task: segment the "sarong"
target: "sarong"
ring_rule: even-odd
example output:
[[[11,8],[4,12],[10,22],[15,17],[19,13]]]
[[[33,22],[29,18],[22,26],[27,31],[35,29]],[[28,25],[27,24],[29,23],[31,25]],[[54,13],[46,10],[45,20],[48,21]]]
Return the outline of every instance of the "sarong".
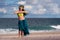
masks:
[[[23,31],[25,36],[28,35],[29,35],[29,33],[28,24],[26,19],[22,20],[18,20],[18,25],[19,31]]]

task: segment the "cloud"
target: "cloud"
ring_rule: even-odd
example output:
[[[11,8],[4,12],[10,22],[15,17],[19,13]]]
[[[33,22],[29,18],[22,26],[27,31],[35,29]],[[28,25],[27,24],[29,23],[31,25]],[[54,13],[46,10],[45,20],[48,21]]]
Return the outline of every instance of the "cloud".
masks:
[[[36,4],[43,4],[52,2],[52,0],[26,0],[26,3],[29,4],[35,5]]]
[[[56,14],[60,14],[60,8],[56,7],[52,9],[55,15]]]
[[[14,10],[12,11],[16,11],[17,9],[17,7],[10,7]]]
[[[22,5],[26,4],[26,1],[20,1],[16,4],[21,4]]]
[[[0,12],[6,13],[8,11],[4,8],[0,8]]]
[[[37,10],[33,10],[32,13],[34,14],[45,14],[45,13],[47,10],[43,8]]]
[[[32,0],[31,4],[32,3],[33,4],[37,4],[38,2],[38,0]]]
[[[46,11],[46,9],[42,8],[44,9],[40,9],[39,8],[38,13],[42,14],[43,12],[43,15]]]
[[[57,3],[55,3],[51,0],[24,0],[26,1],[22,1],[18,2],[18,4],[22,4],[25,5],[25,9],[29,10],[31,13],[35,14],[39,13],[37,14],[44,14],[48,12],[49,14],[49,12],[53,14],[59,14],[60,12],[60,8],[59,8]],[[47,7],[49,8],[46,8]]]
[[[41,14],[45,14],[47,10],[43,5],[39,4],[40,5],[33,6],[32,10],[31,11],[32,14],[39,14],[37,15]]]
[[[52,2],[52,0],[44,0],[42,1],[48,2]]]
[[[26,9],[30,10],[34,7],[30,5],[25,5],[25,9]]]
[[[17,0],[17,1],[16,0],[15,1],[14,0],[9,2],[9,0],[5,1],[5,4],[3,5],[4,2],[3,3],[1,2],[1,4],[0,7],[4,7],[4,9],[3,8],[0,8],[0,12],[6,13],[7,12],[7,14],[13,14],[13,12],[18,9],[18,5],[21,5],[21,4],[24,5],[26,10],[29,11],[30,14],[32,15],[32,14],[36,14],[39,15],[38,17],[41,17],[41,15],[43,15],[42,17],[47,17],[48,19],[49,17],[57,17],[58,14],[58,17],[60,17],[59,13],[60,14],[60,6],[59,5],[60,5],[60,3],[58,3],[58,0],[57,0],[57,3],[56,0],[54,1],[54,0]],[[5,5],[5,4],[8,4],[8,5]],[[31,16],[28,15],[29,17]],[[3,6],[1,6],[2,4]],[[9,11],[7,12],[7,10]],[[10,8],[8,9],[8,8]],[[5,5],[5,6],[4,6]],[[39,15],[40,14],[40,15]],[[56,14],[57,14],[57,15]],[[55,15],[55,16],[54,16]]]
[[[60,13],[60,9],[58,4],[56,3],[52,3],[48,4],[48,5],[50,12],[52,12],[54,14],[59,14]]]

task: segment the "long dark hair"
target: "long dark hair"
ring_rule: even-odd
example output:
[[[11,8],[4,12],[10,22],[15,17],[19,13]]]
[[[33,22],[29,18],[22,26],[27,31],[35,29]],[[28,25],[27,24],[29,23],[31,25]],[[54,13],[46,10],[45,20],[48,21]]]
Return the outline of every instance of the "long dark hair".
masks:
[[[22,11],[26,11],[24,9],[24,5],[20,5],[19,8],[19,10],[21,10],[20,7],[23,7]],[[23,13],[24,15],[24,16],[28,13]]]

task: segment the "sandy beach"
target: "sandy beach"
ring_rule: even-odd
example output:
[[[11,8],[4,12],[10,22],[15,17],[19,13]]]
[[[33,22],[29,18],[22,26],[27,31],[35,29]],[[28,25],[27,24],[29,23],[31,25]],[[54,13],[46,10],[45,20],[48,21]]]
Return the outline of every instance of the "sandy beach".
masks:
[[[19,39],[18,34],[0,34],[0,40],[60,40],[60,32],[39,32],[35,33],[29,33],[31,34],[20,38]]]

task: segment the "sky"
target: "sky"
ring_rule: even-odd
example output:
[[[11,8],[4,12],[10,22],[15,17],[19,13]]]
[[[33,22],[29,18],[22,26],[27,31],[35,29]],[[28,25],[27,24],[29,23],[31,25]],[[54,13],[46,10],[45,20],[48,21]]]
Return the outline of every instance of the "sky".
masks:
[[[0,0],[0,18],[17,18],[17,15],[13,13],[17,10],[18,10],[19,5],[24,5],[25,8],[24,8],[27,12],[28,10],[28,15],[26,15],[26,18],[60,18],[60,0]]]

